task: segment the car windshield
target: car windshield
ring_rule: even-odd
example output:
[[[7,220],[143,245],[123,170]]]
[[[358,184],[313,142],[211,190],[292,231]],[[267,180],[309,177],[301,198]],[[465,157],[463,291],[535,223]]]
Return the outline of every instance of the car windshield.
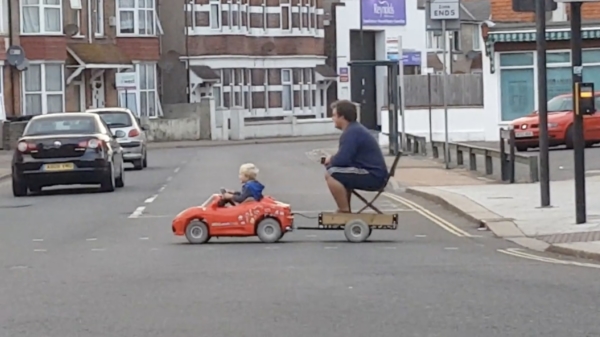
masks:
[[[566,96],[557,96],[548,101],[547,106],[547,110],[549,113],[554,112],[570,111],[574,108],[573,107],[572,97]]]
[[[93,117],[71,116],[64,115],[60,116],[37,119],[32,119],[28,124],[23,134],[25,136],[48,135],[61,134],[93,134],[97,132],[97,127],[95,119]]]
[[[98,113],[106,124],[111,128],[122,127],[128,127],[132,126],[132,120],[129,114],[125,112],[115,111],[104,111]]]

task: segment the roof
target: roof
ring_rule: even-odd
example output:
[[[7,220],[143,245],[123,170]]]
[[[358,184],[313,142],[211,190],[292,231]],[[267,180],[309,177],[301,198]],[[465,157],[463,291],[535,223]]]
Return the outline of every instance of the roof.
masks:
[[[322,76],[324,78],[336,78],[339,76],[338,75],[334,69],[327,65],[317,65],[315,69],[315,72]]]
[[[52,113],[41,115],[37,115],[32,118],[36,120],[41,119],[49,119],[61,117],[65,117],[65,116],[69,118],[80,117],[88,117],[92,116],[93,117],[94,115],[88,113],[82,112],[76,112],[64,113],[60,112],[62,113]]]
[[[535,32],[536,28],[536,22],[495,22],[494,26],[488,26],[489,32],[504,31],[512,31],[516,32],[523,31],[531,31]],[[556,29],[561,29],[570,30],[570,21],[563,21],[557,22],[547,21],[546,26],[547,30]],[[582,28],[600,27],[600,20],[586,20],[582,22]]]
[[[107,112],[116,112],[114,111],[121,112],[131,112],[129,109],[121,107],[110,107],[108,108],[98,108],[88,109],[84,112],[86,113],[90,113]]]
[[[128,65],[132,64],[131,59],[121,51],[117,45],[110,43],[95,43],[91,44],[87,43],[71,43],[66,46],[85,64],[96,64],[119,65]]]
[[[467,17],[463,18],[462,13],[463,11],[467,12],[472,19],[471,20],[480,22],[489,19],[491,14],[491,0],[462,0],[461,4],[462,9],[461,14],[461,20],[470,20]]]
[[[204,65],[199,65],[197,66],[192,66],[190,67],[193,72],[199,77],[203,80],[210,81],[218,81],[221,79],[219,74],[216,73],[211,67]]]

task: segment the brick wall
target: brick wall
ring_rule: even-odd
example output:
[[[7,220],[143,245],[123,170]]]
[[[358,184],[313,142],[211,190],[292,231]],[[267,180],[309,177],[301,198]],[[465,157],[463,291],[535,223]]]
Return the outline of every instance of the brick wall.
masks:
[[[492,21],[497,22],[535,22],[535,14],[531,13],[517,13],[512,10],[512,0],[491,0],[491,7]],[[585,20],[596,20],[600,19],[600,2],[593,3],[584,3],[582,7],[582,18]],[[566,4],[567,15],[569,16],[570,5]]]

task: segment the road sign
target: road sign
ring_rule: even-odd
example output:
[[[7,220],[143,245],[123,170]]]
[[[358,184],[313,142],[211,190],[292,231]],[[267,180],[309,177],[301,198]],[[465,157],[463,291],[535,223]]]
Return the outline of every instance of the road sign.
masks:
[[[429,31],[440,32],[441,34],[442,28],[442,20],[431,19],[430,15],[426,15],[426,30]],[[446,24],[446,31],[460,31],[461,24],[459,19],[452,19],[450,20],[445,20]],[[426,13],[431,13],[431,8],[432,2],[426,1]]]
[[[460,18],[460,5],[459,1],[433,1],[430,5],[430,18],[433,20],[455,20]]]

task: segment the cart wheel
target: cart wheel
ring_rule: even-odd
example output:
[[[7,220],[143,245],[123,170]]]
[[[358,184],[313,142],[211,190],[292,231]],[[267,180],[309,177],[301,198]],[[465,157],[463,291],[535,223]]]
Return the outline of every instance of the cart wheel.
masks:
[[[257,225],[256,233],[260,240],[265,243],[272,243],[276,242],[283,236],[282,233],[281,226],[277,220],[270,218],[265,218],[259,222],[258,227]]]
[[[201,244],[207,242],[210,238],[208,229],[207,225],[203,221],[197,220],[192,220],[186,227],[185,235],[190,244]]]
[[[355,243],[362,242],[366,240],[369,236],[371,232],[369,227],[367,223],[360,219],[354,219],[347,222],[344,227],[344,233],[348,241]]]

